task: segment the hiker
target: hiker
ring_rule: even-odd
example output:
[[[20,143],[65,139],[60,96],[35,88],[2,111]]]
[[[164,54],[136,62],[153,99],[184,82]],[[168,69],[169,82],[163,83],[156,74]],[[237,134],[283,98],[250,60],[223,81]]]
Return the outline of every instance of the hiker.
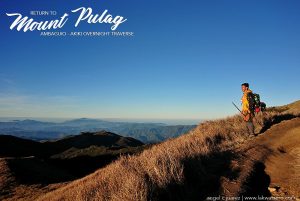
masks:
[[[243,90],[243,95],[241,100],[242,102],[242,112],[243,118],[246,123],[249,134],[249,136],[255,136],[254,129],[253,119],[254,115],[253,106],[254,102],[253,98],[253,94],[251,90],[249,88],[249,84],[247,83],[243,83],[241,86],[242,92]]]

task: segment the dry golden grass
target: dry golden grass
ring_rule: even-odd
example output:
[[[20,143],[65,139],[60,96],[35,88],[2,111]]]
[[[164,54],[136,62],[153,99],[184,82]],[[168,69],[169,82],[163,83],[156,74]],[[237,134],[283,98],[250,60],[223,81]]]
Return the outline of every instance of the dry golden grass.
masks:
[[[75,181],[65,186],[40,197],[39,200],[101,200],[110,200],[114,201],[125,200],[155,200],[172,199],[185,197],[185,201],[194,196],[185,193],[191,190],[191,194],[196,192],[199,199],[204,198],[209,190],[209,181],[218,181],[217,176],[210,173],[214,168],[219,171],[217,164],[226,165],[226,157],[233,157],[230,152],[248,139],[248,132],[244,122],[238,114],[224,119],[203,122],[190,132],[177,138],[167,140],[144,151],[138,155],[128,156],[123,156],[118,160],[103,168],[81,179]],[[256,116],[254,122],[256,129],[256,133],[267,130],[273,124],[275,124],[285,119],[293,118],[294,116],[286,111],[290,108],[287,106],[281,110],[272,109]],[[221,161],[214,160],[215,166],[209,160],[219,154],[221,157]],[[189,188],[194,188],[194,192]]]
[[[248,133],[243,121],[239,114],[235,116],[213,121],[207,121],[198,125],[195,129],[188,133],[177,138],[171,139],[156,145],[138,155],[130,156],[122,156],[120,159],[88,176],[75,181],[64,187],[40,197],[39,200],[117,200],[158,200],[165,196],[170,192],[176,194],[181,192],[172,191],[172,185],[177,189],[187,184],[185,169],[189,163],[197,174],[197,178],[203,178],[203,182],[207,180],[207,174],[208,168],[204,163],[206,157],[213,153],[223,152],[237,146],[248,138]],[[280,112],[270,111],[257,115],[254,121],[256,128],[256,132],[259,132],[263,126],[273,121],[276,116],[280,116]]]
[[[1,188],[0,196],[4,195],[9,193],[11,189],[10,188],[15,179],[13,175],[12,175],[10,170],[8,166],[7,160],[3,158],[0,158],[0,190]]]

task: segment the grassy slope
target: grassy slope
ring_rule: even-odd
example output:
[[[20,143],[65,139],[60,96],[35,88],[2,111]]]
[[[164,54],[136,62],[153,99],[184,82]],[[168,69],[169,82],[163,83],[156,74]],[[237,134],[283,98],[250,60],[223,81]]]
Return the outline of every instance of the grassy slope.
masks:
[[[120,154],[131,154],[140,152],[151,145],[145,145],[141,142],[132,138],[124,137],[108,132],[87,133],[75,136],[71,136],[63,139],[50,142],[41,143],[12,136],[0,136],[0,199],[15,200],[23,199],[28,200],[33,200],[38,196],[54,189],[70,181],[88,174],[118,158]]]
[[[249,193],[242,187],[251,185],[253,172],[260,173],[264,173],[264,164],[261,163],[271,151],[268,147],[262,146],[251,146],[247,133],[246,127],[240,117],[235,116],[213,121],[209,121],[202,123],[189,133],[174,139],[168,140],[142,152],[140,155],[124,157],[86,177],[75,181],[66,186],[39,198],[42,200],[200,200],[212,195],[227,194],[235,195],[241,193]],[[284,120],[294,119],[299,113],[298,102],[283,107],[282,109],[272,108],[263,115],[258,115],[255,120],[256,132],[263,131],[267,131],[273,124],[277,124]],[[229,190],[225,186],[231,187]]]
[[[33,158],[20,159],[10,158],[0,158],[0,200],[35,200],[39,196],[66,184],[58,181],[62,178],[71,177],[71,176],[64,172],[39,161]]]

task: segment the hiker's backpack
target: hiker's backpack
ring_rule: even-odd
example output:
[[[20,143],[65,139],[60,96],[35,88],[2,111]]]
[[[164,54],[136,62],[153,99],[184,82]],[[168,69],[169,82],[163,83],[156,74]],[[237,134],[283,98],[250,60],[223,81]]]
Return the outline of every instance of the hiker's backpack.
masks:
[[[250,112],[253,114],[258,110],[255,108],[260,108],[260,98],[259,94],[253,93],[248,93],[248,97],[247,97],[248,99]]]
[[[256,107],[260,107],[261,102],[260,101],[260,95],[255,93],[253,93],[254,105]]]
[[[260,107],[262,112],[265,111],[266,111],[266,103],[262,102],[261,101]]]

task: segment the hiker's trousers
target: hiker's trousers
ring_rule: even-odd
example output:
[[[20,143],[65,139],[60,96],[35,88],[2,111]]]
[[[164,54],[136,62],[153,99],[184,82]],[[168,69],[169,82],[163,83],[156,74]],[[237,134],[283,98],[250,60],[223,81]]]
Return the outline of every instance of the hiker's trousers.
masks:
[[[246,123],[249,134],[250,135],[255,135],[254,130],[254,125],[252,121],[250,121],[246,122]]]

